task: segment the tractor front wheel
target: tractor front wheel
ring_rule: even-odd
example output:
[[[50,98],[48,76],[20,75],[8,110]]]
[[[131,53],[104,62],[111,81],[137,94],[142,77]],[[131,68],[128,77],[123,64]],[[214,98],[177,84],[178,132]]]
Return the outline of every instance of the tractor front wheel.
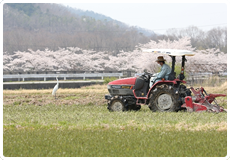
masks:
[[[169,86],[165,84],[164,84],[160,86],[159,86],[154,90],[151,93],[149,107],[153,112],[159,111],[164,112],[170,112],[177,111],[179,108],[179,95],[175,94],[174,91],[173,87]]]
[[[112,100],[111,101],[109,105],[108,103],[108,110],[110,111],[114,111],[118,112],[125,111],[125,106],[122,100],[123,99],[116,98]]]
[[[134,105],[129,105],[125,104],[122,98],[116,97],[117,98],[113,98],[108,104],[108,107],[107,107],[109,111],[121,112],[122,111],[130,111],[134,110],[132,111],[137,111],[141,109],[141,106],[140,105],[132,104]]]

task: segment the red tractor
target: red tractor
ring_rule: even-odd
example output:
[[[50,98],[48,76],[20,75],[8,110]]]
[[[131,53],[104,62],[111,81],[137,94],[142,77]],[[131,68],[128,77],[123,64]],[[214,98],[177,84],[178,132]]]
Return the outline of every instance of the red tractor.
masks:
[[[221,96],[227,96],[223,94],[207,94],[203,87],[199,89],[188,88],[184,85],[187,82],[183,80],[185,78],[184,73],[184,68],[186,60],[185,56],[193,56],[194,54],[190,51],[185,50],[157,49],[151,49],[149,50],[145,50],[145,52],[149,52],[165,54],[169,55],[172,59],[172,63],[171,72],[169,75],[168,79],[163,79],[155,83],[150,87],[150,80],[153,75],[149,73],[145,72],[139,76],[128,78],[120,79],[113,81],[108,84],[108,90],[111,95],[105,95],[105,99],[108,100],[108,110],[112,111],[116,111],[139,110],[141,107],[141,105],[148,105],[153,112],[157,111],[168,112],[186,110],[190,112],[195,111],[197,112],[202,111],[218,112],[227,111],[216,103],[215,98]],[[176,55],[182,57],[181,72],[176,78],[175,67],[175,59]],[[211,103],[214,102],[214,104]]]

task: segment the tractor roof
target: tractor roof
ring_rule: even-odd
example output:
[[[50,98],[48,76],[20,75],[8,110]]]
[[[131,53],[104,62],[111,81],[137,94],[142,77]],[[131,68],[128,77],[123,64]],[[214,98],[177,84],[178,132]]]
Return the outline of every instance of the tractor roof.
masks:
[[[191,51],[185,50],[169,49],[145,49],[147,50],[143,50],[143,52],[147,52],[150,53],[148,52],[157,53],[164,54],[174,56],[194,56],[195,54]]]

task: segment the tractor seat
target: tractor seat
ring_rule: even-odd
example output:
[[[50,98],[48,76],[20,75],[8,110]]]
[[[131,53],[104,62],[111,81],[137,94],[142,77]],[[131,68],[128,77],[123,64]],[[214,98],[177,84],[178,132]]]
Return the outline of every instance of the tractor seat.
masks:
[[[172,80],[176,79],[176,72],[172,72],[167,76],[165,76],[165,79],[168,80]]]

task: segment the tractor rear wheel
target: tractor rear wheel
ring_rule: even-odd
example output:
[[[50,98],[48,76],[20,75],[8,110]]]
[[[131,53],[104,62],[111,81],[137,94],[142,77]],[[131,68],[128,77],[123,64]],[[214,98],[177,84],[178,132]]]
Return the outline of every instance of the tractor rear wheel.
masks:
[[[157,86],[157,88],[151,92],[150,100],[149,105],[150,110],[152,110],[154,112],[158,111],[165,112],[170,112],[177,111],[179,108],[179,95],[175,94],[174,91],[173,87],[169,86],[165,84],[164,84],[160,86]]]

